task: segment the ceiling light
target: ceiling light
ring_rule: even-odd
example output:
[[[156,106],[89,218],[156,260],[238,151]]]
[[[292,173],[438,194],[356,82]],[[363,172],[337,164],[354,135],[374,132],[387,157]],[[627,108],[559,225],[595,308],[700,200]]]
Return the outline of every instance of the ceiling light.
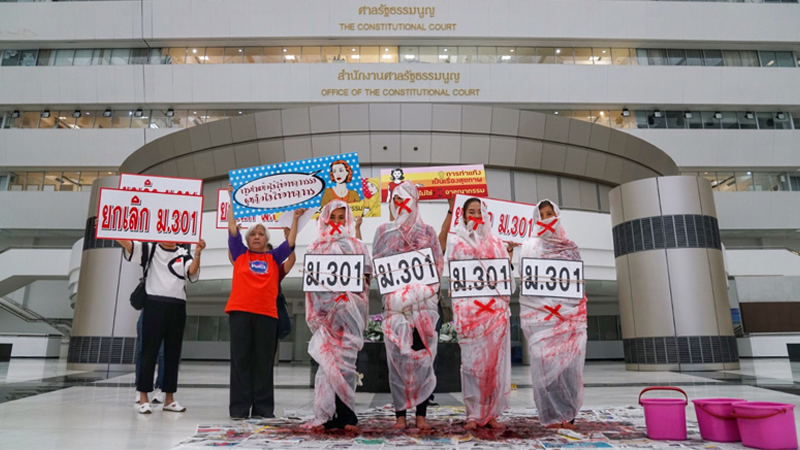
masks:
[[[602,58],[598,56],[592,56],[588,58],[590,59],[588,60],[593,61],[598,61]]]
[[[721,120],[723,116],[721,112],[715,112],[714,114],[714,118],[718,120]]]
[[[241,114],[239,115],[243,114],[243,111],[239,111],[238,114]]]
[[[198,113],[195,111],[192,113],[196,115]]]
[[[85,112],[87,113],[83,113],[86,114],[88,116],[92,114],[89,112]]]
[[[622,116],[624,117],[628,117],[630,116],[630,112],[629,109],[625,108],[622,111]]]
[[[192,51],[193,53],[197,53],[197,49],[193,49]]]
[[[511,56],[507,55],[503,55],[502,57],[501,55],[501,60],[510,60],[511,58]]]
[[[389,52],[389,48],[385,48],[385,52]]]
[[[40,117],[43,118],[49,118],[51,114],[49,110],[46,110],[40,114]]]
[[[142,109],[137,109],[134,114],[135,117],[140,118],[143,116],[143,112]]]
[[[350,49],[354,52],[356,51],[356,48],[354,48]]]
[[[443,50],[446,52],[450,51],[446,48]]]
[[[59,120],[66,120],[66,117],[60,117],[62,116],[58,117]]]
[[[439,59],[447,59],[448,57],[448,55],[439,55]]]
[[[558,111],[554,111],[554,114],[557,115],[560,113]]]
[[[747,175],[751,175],[753,173],[751,172],[747,172]]]
[[[354,59],[360,59],[360,55],[351,55],[351,58]]]
[[[753,118],[755,117],[753,112],[746,112],[745,114],[745,118],[751,120],[755,119]]]
[[[295,56],[293,55],[285,55],[285,59],[288,60],[295,60]]]
[[[80,110],[76,110],[72,113],[72,117],[75,118],[79,118],[81,116],[81,112]]]
[[[113,114],[111,110],[109,109],[108,109],[103,112],[103,117],[109,118],[107,117],[112,117]]]
[[[561,53],[561,50],[560,49],[556,49],[556,53],[559,54]]]
[[[241,52],[239,53],[243,52],[243,49],[239,49],[238,52]]]
[[[605,50],[602,51],[603,55],[604,54],[608,52]]]
[[[404,58],[407,59],[415,59],[415,56],[413,55],[405,55]]]
[[[133,112],[131,111],[129,111],[129,116],[133,115]]]
[[[281,51],[285,52],[289,51],[285,48]]]
[[[771,61],[767,62],[766,66],[768,66],[768,67],[773,65],[776,62],[773,60],[769,60]]]
[[[599,113],[601,117],[602,116],[604,115],[604,111],[600,111]]]
[[[708,175],[708,172],[704,172],[704,175]]]
[[[11,118],[14,119],[19,118],[20,116],[20,111],[18,110],[14,110],[12,113]]]
[[[171,109],[168,109],[166,113],[166,117],[170,117],[170,118],[174,116],[174,110],[170,108]]]
[[[392,59],[393,57],[393,55],[389,55],[386,54],[382,55],[382,58],[385,59]]]
[[[662,112],[660,110],[656,110],[653,112],[653,116],[656,118],[661,118],[662,116]]]
[[[687,112],[684,112],[684,118],[688,119],[692,119],[693,117],[693,113],[689,111],[685,111]]]
[[[512,54],[515,50],[516,49],[510,49],[510,51]]]
[[[197,58],[200,60],[207,61],[209,60],[209,57],[207,56],[201,56]]]
[[[150,123],[149,126],[149,128],[153,129],[157,129],[158,127],[158,125],[154,123]]]
[[[776,116],[778,120],[784,120],[786,119],[786,115],[782,112],[778,112]]]

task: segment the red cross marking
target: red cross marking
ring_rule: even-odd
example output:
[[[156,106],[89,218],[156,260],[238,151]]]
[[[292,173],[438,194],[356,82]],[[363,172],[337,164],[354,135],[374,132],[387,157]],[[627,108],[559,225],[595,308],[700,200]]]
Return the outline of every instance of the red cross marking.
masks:
[[[330,221],[326,223],[330,226],[331,226],[330,235],[334,235],[332,234],[337,233],[341,234],[342,232],[341,228],[340,228],[342,224],[337,222]]]
[[[348,297],[346,293],[342,293],[342,294],[338,296],[335,300],[335,302],[340,302],[338,301],[342,300],[346,302],[349,301]]]
[[[545,319],[545,321],[548,321],[554,316],[562,321],[566,320],[560,315],[559,310],[561,309],[562,305],[559,304],[554,308],[544,305],[544,309],[551,313]]]
[[[410,213],[412,212],[408,204],[411,199],[409,198],[406,199],[402,201],[394,200],[395,205],[398,207],[398,212],[402,212],[402,210],[406,210],[409,214]]]
[[[492,311],[491,306],[495,303],[495,299],[491,299],[487,304],[483,304],[478,301],[479,300],[474,300],[474,304],[480,308],[475,314],[477,315],[480,314],[485,311],[491,313]]]
[[[557,217],[551,224],[547,224],[537,220],[536,224],[543,227],[543,229],[537,234],[540,236],[549,230],[550,231],[554,234],[556,233],[554,227],[558,220]]]
[[[477,227],[480,225],[484,224],[484,222],[481,218],[471,217],[472,216],[468,217],[468,221],[470,221],[474,222],[473,229],[473,230],[477,230]]]

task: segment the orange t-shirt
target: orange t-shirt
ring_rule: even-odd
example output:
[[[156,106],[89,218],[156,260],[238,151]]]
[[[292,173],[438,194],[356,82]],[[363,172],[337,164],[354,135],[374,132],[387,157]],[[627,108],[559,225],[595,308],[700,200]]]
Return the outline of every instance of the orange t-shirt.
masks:
[[[234,260],[234,267],[231,292],[225,310],[226,314],[232,311],[241,311],[278,318],[277,303],[279,276],[279,265],[290,255],[292,250],[286,241],[272,252],[258,253],[249,251],[242,242],[240,236],[235,237],[229,237],[229,249]]]

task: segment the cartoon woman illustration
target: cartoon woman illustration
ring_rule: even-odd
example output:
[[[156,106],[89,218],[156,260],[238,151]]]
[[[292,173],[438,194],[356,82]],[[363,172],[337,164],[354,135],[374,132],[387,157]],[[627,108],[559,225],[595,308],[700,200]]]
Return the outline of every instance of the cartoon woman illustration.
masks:
[[[390,176],[390,180],[387,191],[384,192],[382,196],[382,201],[387,202],[387,198],[391,198],[393,190],[403,182],[406,180],[405,178],[403,169],[399,168],[392,169]],[[423,187],[423,184],[419,183],[414,183],[417,188]]]
[[[361,198],[357,191],[348,189],[347,184],[353,179],[353,171],[349,164],[343,160],[337,160],[330,164],[330,179],[334,186],[324,190],[320,206],[323,207],[331,201],[336,199],[341,200],[347,203],[361,202]]]
[[[364,197],[365,197],[362,217],[380,217],[381,211],[381,199],[379,193],[379,186],[372,180],[364,179],[363,186]]]

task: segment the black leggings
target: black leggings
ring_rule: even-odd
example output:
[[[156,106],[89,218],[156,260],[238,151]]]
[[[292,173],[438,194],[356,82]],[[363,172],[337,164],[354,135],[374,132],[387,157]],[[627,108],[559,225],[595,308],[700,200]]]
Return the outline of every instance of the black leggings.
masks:
[[[413,335],[412,350],[416,351],[423,350],[425,346],[416,328],[412,328],[413,330]],[[433,393],[430,397],[421,403],[416,407],[416,416],[421,417],[426,417],[427,411],[427,406],[434,398]],[[401,411],[396,411],[396,417],[406,417],[406,409]]]
[[[175,303],[166,301],[159,301],[148,298],[144,306],[142,322],[142,346],[140,375],[137,382],[137,392],[153,392],[154,371],[159,350],[163,341],[165,366],[162,390],[166,393],[175,393],[177,389],[179,365],[180,361],[184,330],[186,322],[186,302]]]
[[[340,399],[337,394],[335,398],[336,410],[334,417],[324,424],[325,430],[334,429],[342,429],[347,425],[357,425],[358,421],[356,414],[345,404]]]

